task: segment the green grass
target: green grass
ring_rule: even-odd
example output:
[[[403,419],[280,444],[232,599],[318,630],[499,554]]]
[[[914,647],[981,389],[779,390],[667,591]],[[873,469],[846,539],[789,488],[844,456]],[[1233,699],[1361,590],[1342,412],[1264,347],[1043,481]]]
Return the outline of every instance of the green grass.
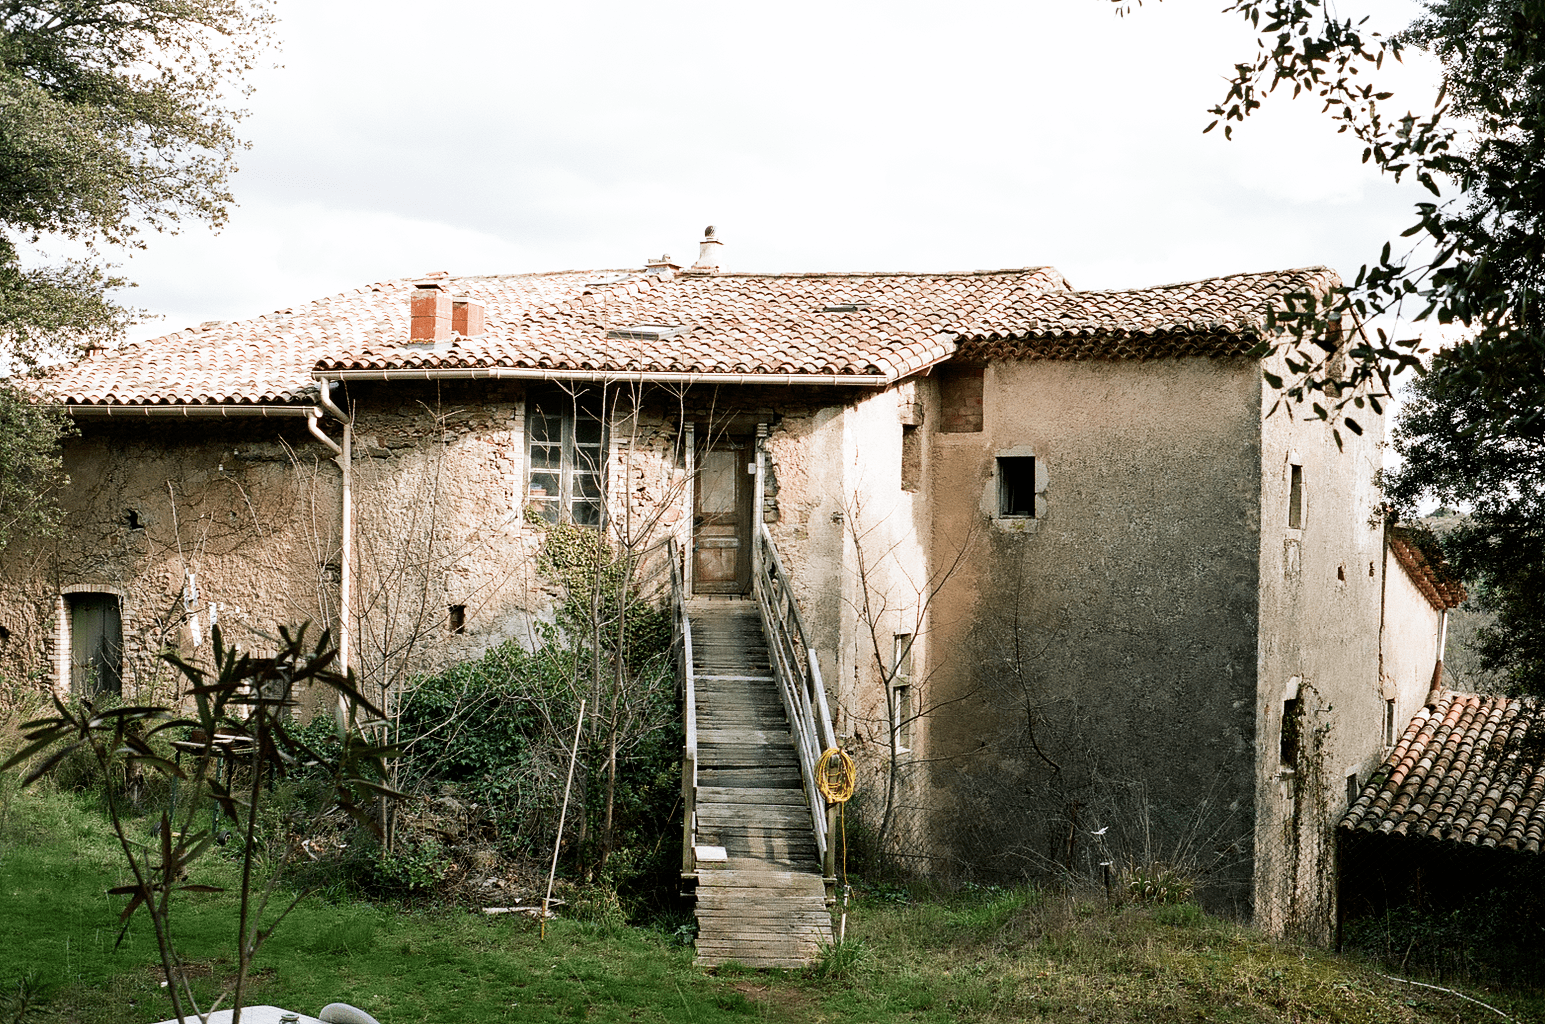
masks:
[[[729,967],[710,973],[692,966],[691,951],[663,931],[556,921],[541,940],[533,923],[519,915],[487,916],[460,911],[414,911],[350,900],[311,898],[287,921],[258,957],[252,1000],[312,1013],[335,999],[359,1005],[387,1024],[516,1021],[715,1021],[948,1022],[962,1021],[1143,1022],[1191,1021],[1328,1022],[1501,1021],[1497,1015],[1449,995],[1395,984],[1350,959],[1271,943],[1187,906],[1115,909],[1025,890],[987,890],[904,903],[892,889],[857,899],[848,922],[849,943],[806,972],[759,972]],[[27,1021],[150,1022],[170,1016],[148,921],[137,921],[116,949],[118,901],[102,894],[122,877],[111,832],[87,802],[45,791],[14,796],[0,844],[0,1024],[9,1024],[2,998],[30,973],[50,994]],[[175,926],[206,994],[230,971],[235,900],[226,895],[189,897]],[[1515,993],[1473,990],[1469,992],[1521,1020],[1545,1020],[1545,1001]],[[234,881],[234,864],[217,869]]]

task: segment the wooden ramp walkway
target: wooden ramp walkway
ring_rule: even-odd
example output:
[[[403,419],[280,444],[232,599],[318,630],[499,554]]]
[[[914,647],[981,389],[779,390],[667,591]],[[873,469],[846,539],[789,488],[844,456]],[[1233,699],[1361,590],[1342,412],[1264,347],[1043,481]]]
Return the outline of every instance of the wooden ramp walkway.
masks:
[[[698,733],[697,846],[723,846],[728,858],[723,862],[697,862],[696,916],[698,920],[697,961],[705,966],[734,961],[752,967],[799,967],[813,960],[820,946],[832,942],[832,927],[811,819],[800,777],[799,763],[770,663],[757,605],[751,600],[697,599],[687,604],[692,627]]]

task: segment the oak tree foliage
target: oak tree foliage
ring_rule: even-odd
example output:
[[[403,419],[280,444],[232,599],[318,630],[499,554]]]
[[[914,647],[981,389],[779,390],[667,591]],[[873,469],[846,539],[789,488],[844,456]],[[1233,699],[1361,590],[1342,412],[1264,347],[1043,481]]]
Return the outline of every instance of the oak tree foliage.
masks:
[[[1503,673],[1517,691],[1545,693],[1545,415],[1545,321],[1540,302],[1545,263],[1545,0],[1423,0],[1417,20],[1397,32],[1377,32],[1367,19],[1339,18],[1323,0],[1233,0],[1226,10],[1246,18],[1259,34],[1256,56],[1237,65],[1211,125],[1229,133],[1277,89],[1314,97],[1339,129],[1363,142],[1363,160],[1399,180],[1415,180],[1425,190],[1411,225],[1341,289],[1326,297],[1297,296],[1274,319],[1290,378],[1268,378],[1286,402],[1329,420],[1358,433],[1357,412],[1389,396],[1395,374],[1410,368],[1419,375],[1393,438],[1405,464],[1386,481],[1391,516],[1410,516],[1425,499],[1474,509],[1464,526],[1443,536],[1443,551],[1497,618],[1478,640],[1483,666]],[[1436,56],[1443,69],[1442,89],[1430,109],[1404,110],[1373,82],[1383,63],[1415,48]],[[1324,327],[1349,314],[1359,323],[1400,321],[1459,326],[1466,340],[1439,353],[1425,370],[1415,340],[1396,341],[1376,327],[1371,337],[1352,336],[1337,354]]]
[[[273,19],[268,0],[3,0],[0,4],[0,449],[12,456],[0,461],[0,546],[10,528],[47,526],[52,450],[66,425],[61,415],[32,412],[16,381],[4,379],[114,342],[138,315],[109,294],[126,283],[114,274],[105,254],[111,249],[144,246],[147,235],[178,230],[187,221],[221,227],[232,201],[228,183],[243,143],[237,134],[246,75],[269,44]],[[50,264],[36,263],[37,249],[64,240],[86,255]]]

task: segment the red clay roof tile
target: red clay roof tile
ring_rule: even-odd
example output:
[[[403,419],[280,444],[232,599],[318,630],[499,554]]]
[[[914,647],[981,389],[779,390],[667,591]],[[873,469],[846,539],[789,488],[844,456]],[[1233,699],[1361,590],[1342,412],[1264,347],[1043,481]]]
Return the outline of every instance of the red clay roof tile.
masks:
[[[1539,853],[1545,830],[1545,768],[1533,761],[1525,741],[1541,709],[1532,701],[1444,690],[1415,716],[1399,741],[1340,822],[1340,828]]]
[[[1397,527],[1391,530],[1390,543],[1391,552],[1410,580],[1426,598],[1434,609],[1439,611],[1460,606],[1468,595],[1462,584],[1453,577],[1448,565],[1434,551],[1430,553],[1419,532],[1407,528]]]
[[[1024,296],[1023,300],[973,321],[960,332],[960,356],[973,359],[1129,359],[1246,355],[1261,341],[1269,309],[1282,307],[1290,294],[1308,293],[1320,298],[1341,282],[1335,272],[1321,266],[1294,270],[1236,275],[1148,288],[1113,291],[1048,292]]]
[[[429,346],[409,344],[409,295],[421,278],[382,282],[264,317],[179,332],[93,356],[43,378],[38,389],[58,401],[78,406],[308,402],[318,377],[509,368],[522,373],[815,376],[882,385],[956,355],[972,358],[1114,359],[1243,354],[1256,344],[1269,306],[1290,291],[1326,288],[1335,276],[1322,268],[1229,277],[1151,290],[1074,292],[1055,269],[1042,268],[944,273],[673,274],[620,270],[445,278],[437,282],[454,294],[482,300],[486,309],[486,333]],[[614,334],[643,325],[680,326],[680,332]]]

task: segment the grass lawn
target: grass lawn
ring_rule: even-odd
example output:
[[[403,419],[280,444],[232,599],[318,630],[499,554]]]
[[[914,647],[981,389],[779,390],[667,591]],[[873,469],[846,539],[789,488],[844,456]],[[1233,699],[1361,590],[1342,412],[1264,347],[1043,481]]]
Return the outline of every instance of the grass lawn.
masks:
[[[930,1022],[983,1021],[1498,1022],[1498,1014],[1448,994],[1390,982],[1353,960],[1268,942],[1188,906],[1122,910],[1023,890],[979,890],[940,901],[910,901],[891,890],[858,901],[849,919],[848,944],[805,972],[758,972],[725,968],[711,974],[693,966],[691,950],[663,931],[560,920],[550,925],[545,942],[523,915],[486,916],[459,910],[426,911],[314,896],[289,918],[259,955],[250,1002],[275,1004],[311,1014],[335,999],[361,1006],[386,1024],[516,1021],[735,1021]],[[118,899],[102,893],[124,879],[106,821],[84,801],[42,790],[10,796],[0,827],[0,1024],[12,1024],[4,998],[29,973],[50,993],[23,1021],[154,1022],[170,1015],[148,919],[136,921],[116,949]],[[176,913],[174,926],[201,988],[210,993],[230,970],[235,901],[227,895],[192,895]],[[1545,998],[1469,988],[1467,992],[1520,1020],[1545,1020]],[[197,880],[233,882],[234,863],[210,862]],[[230,877],[209,879],[211,866]]]

